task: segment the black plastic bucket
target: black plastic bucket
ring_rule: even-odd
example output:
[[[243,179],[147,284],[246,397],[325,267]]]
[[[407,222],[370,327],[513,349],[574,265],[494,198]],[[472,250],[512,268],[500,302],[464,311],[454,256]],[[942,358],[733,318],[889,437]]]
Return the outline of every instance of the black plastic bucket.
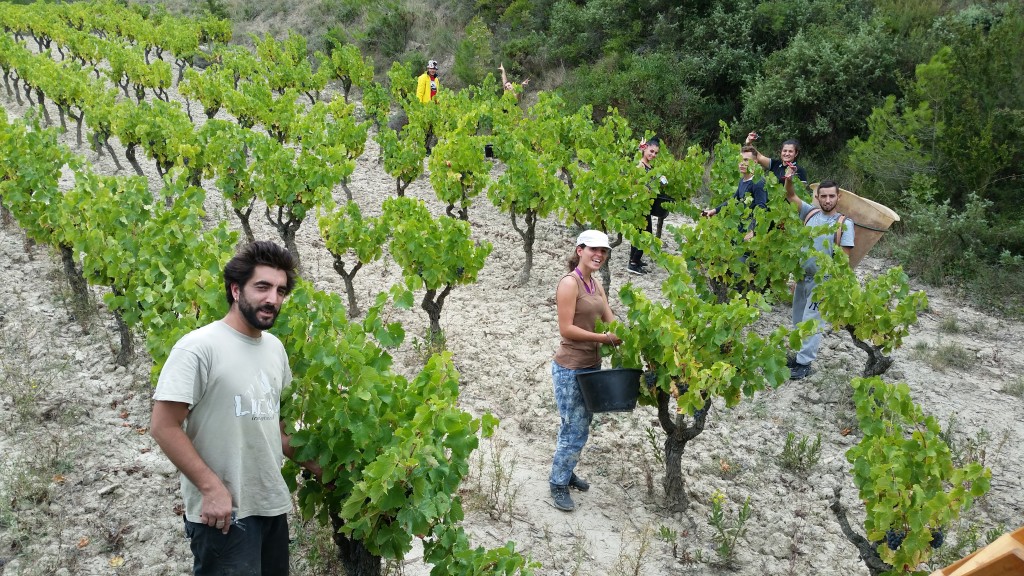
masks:
[[[576,378],[581,390],[586,407],[592,412],[626,412],[631,411],[636,407],[639,394],[639,384],[642,373],[641,369],[619,369],[597,370],[578,373]]]

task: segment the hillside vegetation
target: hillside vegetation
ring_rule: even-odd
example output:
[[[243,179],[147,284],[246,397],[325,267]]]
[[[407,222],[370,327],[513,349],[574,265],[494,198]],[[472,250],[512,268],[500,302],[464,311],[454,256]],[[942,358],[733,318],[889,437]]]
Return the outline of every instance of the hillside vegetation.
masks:
[[[445,84],[455,88],[476,84],[503,62],[512,79],[530,78],[532,89],[559,89],[571,109],[589,103],[598,119],[614,107],[637,129],[659,134],[671,150],[682,152],[690,143],[712,144],[719,136],[719,120],[728,121],[736,135],[758,130],[762,152],[776,154],[782,140],[796,138],[803,144],[800,158],[814,181],[835,179],[848,189],[893,207],[904,219],[885,246],[912,273],[934,285],[953,285],[980,305],[1016,316],[1024,314],[1024,227],[1018,226],[1024,207],[1017,193],[1024,177],[1024,100],[1019,63],[1024,60],[1024,4],[1018,0],[999,2],[951,0],[709,0],[682,3],[671,0],[452,0],[325,0],[302,2],[211,0],[192,2],[172,0],[168,9],[193,13],[209,11],[232,18],[236,41],[249,42],[248,34],[299,32],[308,38],[311,51],[349,42],[374,59],[379,78],[396,59],[420,71],[428,59],[440,60]]]

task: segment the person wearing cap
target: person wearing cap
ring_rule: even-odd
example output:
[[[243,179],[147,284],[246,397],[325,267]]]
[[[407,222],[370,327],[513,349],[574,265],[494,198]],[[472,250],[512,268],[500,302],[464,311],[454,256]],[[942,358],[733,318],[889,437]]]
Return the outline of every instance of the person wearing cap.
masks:
[[[795,139],[790,139],[783,142],[780,152],[780,159],[773,159],[762,154],[755,149],[755,160],[766,170],[774,174],[779,184],[784,183],[786,176],[787,167],[792,166],[795,171],[795,176],[806,186],[808,180],[806,170],[801,166],[797,166],[796,161],[800,151],[800,143]],[[760,137],[756,132],[749,132],[744,144],[749,146]]]
[[[426,71],[418,78],[417,92],[416,93],[419,100],[423,103],[427,103],[433,100],[437,93],[440,87],[440,81],[438,75],[438,64],[436,60],[429,60]]]
[[[595,230],[586,230],[579,235],[574,251],[568,262],[568,273],[561,278],[556,289],[557,318],[561,341],[552,361],[552,374],[554,393],[561,420],[549,481],[554,507],[564,511],[574,511],[575,505],[569,493],[570,487],[585,493],[589,488],[589,483],[577,476],[574,471],[589,434],[589,427],[594,414],[587,409],[575,377],[577,373],[601,368],[600,344],[618,345],[622,341],[612,332],[596,333],[596,323],[599,318],[606,323],[615,320],[604,291],[594,275],[608,259],[610,248],[608,237],[605,233]]]

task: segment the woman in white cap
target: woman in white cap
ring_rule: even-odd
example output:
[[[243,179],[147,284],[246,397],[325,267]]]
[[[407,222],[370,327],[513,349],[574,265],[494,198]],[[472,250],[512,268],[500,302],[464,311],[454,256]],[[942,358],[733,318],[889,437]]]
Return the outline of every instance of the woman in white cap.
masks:
[[[556,300],[559,331],[562,339],[552,361],[552,374],[555,397],[561,419],[561,424],[549,479],[554,507],[570,512],[576,507],[569,493],[569,487],[586,492],[590,485],[573,472],[589,434],[589,428],[593,415],[586,407],[575,376],[579,372],[601,368],[600,345],[604,343],[617,345],[622,342],[614,333],[596,333],[596,320],[610,322],[615,319],[603,289],[594,275],[607,260],[610,250],[608,235],[596,230],[586,230],[579,235],[574,252],[568,262],[568,272],[559,282],[556,291]]]

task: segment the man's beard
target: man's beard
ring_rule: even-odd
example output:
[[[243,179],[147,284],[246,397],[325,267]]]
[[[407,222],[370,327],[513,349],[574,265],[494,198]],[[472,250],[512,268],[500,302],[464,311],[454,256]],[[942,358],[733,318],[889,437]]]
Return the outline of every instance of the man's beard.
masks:
[[[268,304],[258,308],[254,306],[245,298],[244,293],[240,293],[237,300],[239,309],[243,317],[249,325],[258,330],[267,330],[273,326],[280,311],[272,305]],[[265,321],[260,320],[257,312],[264,311],[273,313],[269,320]]]

